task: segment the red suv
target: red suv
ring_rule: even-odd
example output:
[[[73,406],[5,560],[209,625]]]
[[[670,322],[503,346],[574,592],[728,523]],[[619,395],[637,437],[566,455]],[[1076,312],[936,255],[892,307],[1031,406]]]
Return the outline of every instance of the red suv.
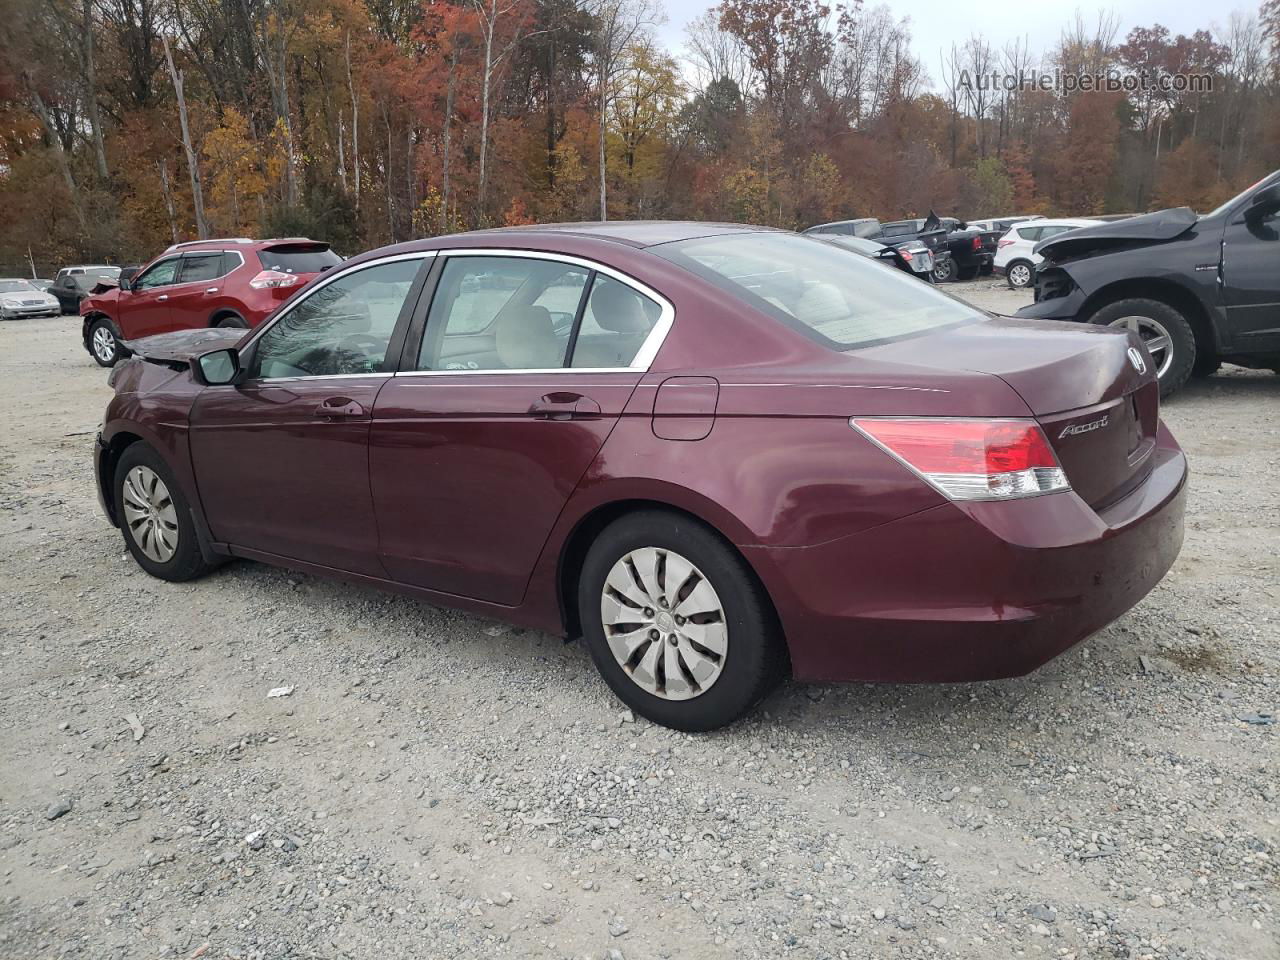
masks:
[[[238,238],[207,240],[176,244],[142,268],[121,270],[119,286],[81,301],[84,346],[100,366],[113,367],[121,355],[120,342],[178,330],[213,327],[250,328],[264,320],[284,299],[315,276],[342,261],[326,244],[304,238],[257,240]]]

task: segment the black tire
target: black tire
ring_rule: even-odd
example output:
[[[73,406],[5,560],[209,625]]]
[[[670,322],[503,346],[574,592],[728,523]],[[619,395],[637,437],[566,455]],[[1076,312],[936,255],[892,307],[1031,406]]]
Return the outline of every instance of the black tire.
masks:
[[[956,272],[954,260],[947,258],[936,262],[932,274],[934,282],[939,283],[948,282],[954,278]]]
[[[230,315],[219,318],[213,325],[214,327],[223,328],[248,329],[248,323],[242,318],[237,315]]]
[[[1172,356],[1159,380],[1161,397],[1167,397],[1182,387],[1190,377],[1197,361],[1197,349],[1194,333],[1189,322],[1178,310],[1163,302],[1145,298],[1130,298],[1107,304],[1096,311],[1089,317],[1088,322],[1101,325],[1112,325],[1125,318],[1131,317],[1148,318],[1168,332]]]
[[[635,712],[663,726],[690,732],[709,731],[729,724],[749,711],[790,672],[784,643],[770,600],[746,563],[716,532],[681,514],[659,510],[647,510],[625,515],[602,531],[588,551],[579,577],[578,606],[584,636],[595,664],[614,693]],[[643,689],[616,660],[606,640],[601,605],[606,580],[615,564],[632,551],[647,547],[674,551],[694,565],[717,592],[723,611],[728,640],[718,676],[700,693],[690,699],[672,700]]]
[[[154,577],[173,582],[183,582],[203,575],[215,567],[203,558],[189,503],[180,485],[163,459],[150,445],[140,441],[132,444],[122,453],[116,465],[112,489],[116,517],[127,548],[142,569]],[[164,484],[172,508],[176,539],[172,555],[161,560],[148,556],[139,541],[148,539],[134,532],[126,502],[125,485],[132,471],[140,467],[150,471]],[[139,526],[140,531],[147,524],[144,520]]]
[[[121,356],[121,350],[119,340],[114,327],[107,318],[99,318],[90,325],[89,332],[89,351],[94,360],[101,366],[107,368],[113,367],[119,360]]]
[[[1034,266],[1029,261],[1023,260],[1015,260],[1008,265],[1005,270],[1006,278],[1009,287],[1015,289],[1023,289],[1033,285],[1035,272]]]

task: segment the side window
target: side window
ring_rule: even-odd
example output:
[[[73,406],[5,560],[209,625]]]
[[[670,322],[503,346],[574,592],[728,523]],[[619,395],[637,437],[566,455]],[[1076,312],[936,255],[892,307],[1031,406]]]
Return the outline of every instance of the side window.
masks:
[[[213,253],[187,254],[183,256],[178,282],[183,283],[199,282],[216,279],[222,275],[222,266],[224,255],[220,252]]]
[[[625,367],[630,365],[662,313],[660,306],[631,287],[605,275],[596,275],[575,344],[571,364],[575,368],[604,368]]]
[[[250,371],[252,378],[275,378],[370,373],[384,371],[389,344],[408,292],[424,260],[415,258],[373,265],[333,281],[316,290],[283,315],[258,339]]]
[[[1063,226],[1052,226],[1042,228],[1038,239],[1046,239],[1068,231],[1073,228]]]
[[[417,365],[418,370],[477,370],[550,369],[564,367],[573,325],[588,278],[587,269],[553,260],[513,257],[454,256],[445,263],[428,315],[426,330]]]
[[[1034,242],[1039,240],[1045,228],[1037,227],[1026,227],[1022,228],[1018,228],[1017,233],[1021,239]]]
[[[173,284],[180,260],[177,256],[161,261],[153,266],[136,281],[135,286],[139,289],[146,289]]]

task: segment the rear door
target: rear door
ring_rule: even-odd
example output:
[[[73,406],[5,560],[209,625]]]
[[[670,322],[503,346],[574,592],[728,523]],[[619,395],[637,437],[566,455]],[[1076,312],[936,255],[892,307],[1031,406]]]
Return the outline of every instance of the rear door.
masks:
[[[464,251],[441,259],[422,335],[411,334],[403,368],[378,396],[371,437],[370,470],[384,566],[393,579],[442,592],[508,605],[519,604],[534,565],[560,512],[609,434],[643,374],[672,315],[672,308],[653,291],[587,261],[535,253]]]
[[[228,258],[238,264],[238,254],[226,254],[221,251],[200,251],[184,253],[175,284],[169,292],[170,319],[175,329],[209,327],[213,306],[217,303],[221,288],[220,280],[227,271],[225,265]]]
[[[135,278],[129,289],[121,289],[117,302],[119,315],[117,319],[123,340],[131,340],[166,332],[173,329],[169,302],[181,260],[178,254],[156,261]]]

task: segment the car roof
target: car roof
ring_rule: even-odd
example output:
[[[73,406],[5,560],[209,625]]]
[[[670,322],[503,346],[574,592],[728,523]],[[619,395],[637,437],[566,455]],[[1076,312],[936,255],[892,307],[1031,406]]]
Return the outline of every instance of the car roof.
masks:
[[[545,240],[548,234],[600,239],[639,248],[643,248],[683,240],[738,233],[763,232],[788,232],[769,227],[719,222],[637,220],[632,221],[576,222],[543,224],[498,228],[434,237],[429,242],[431,246],[439,246],[462,239],[494,237],[504,241]]]
[[[232,238],[212,238],[204,240],[187,241],[171,245],[163,251],[163,254],[197,251],[216,250],[231,248],[242,248],[267,247],[286,244],[308,244],[329,246],[323,241],[319,241],[304,237],[291,237],[260,239],[241,237]]]
[[[1017,227],[1032,226],[1036,227],[1061,225],[1084,226],[1090,226],[1101,222],[1095,219],[1078,217],[1076,218],[1063,218],[1041,219],[1033,221],[1021,222],[1013,225]]]

